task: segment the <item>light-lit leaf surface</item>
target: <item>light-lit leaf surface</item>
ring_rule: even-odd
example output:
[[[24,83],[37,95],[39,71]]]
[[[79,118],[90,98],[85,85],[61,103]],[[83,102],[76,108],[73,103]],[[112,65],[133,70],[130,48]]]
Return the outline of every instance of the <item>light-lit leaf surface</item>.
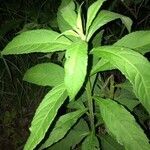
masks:
[[[136,31],[138,32],[133,32],[125,36],[116,42],[114,45],[118,46],[127,47],[132,49],[142,54],[146,54],[145,53],[150,51],[150,31]]]
[[[70,131],[65,138],[61,140],[57,143],[51,146],[48,150],[71,150],[69,149],[73,148],[89,133],[89,129],[87,124],[82,118]]]
[[[110,135],[105,135],[100,137],[101,141],[102,149],[105,150],[125,150],[124,147],[117,142],[116,143],[116,139],[115,141]]]
[[[94,20],[88,31],[87,36],[87,41],[89,41],[93,34],[101,27],[109,22],[114,20],[117,19],[121,19],[121,20],[126,27],[127,27],[128,31],[130,31],[131,30],[132,20],[129,18],[125,16],[121,15],[120,14],[105,10],[101,10],[103,11],[100,11]]]
[[[31,124],[30,131],[31,132],[26,144],[25,145],[24,150],[33,150],[41,141],[44,137],[48,129],[56,115],[58,110],[63,103],[67,97],[67,93],[64,84],[60,84],[62,85],[59,85],[54,88],[45,96],[43,100],[40,104],[36,111],[35,115]]]
[[[70,0],[62,0],[62,2],[58,10],[58,20],[57,18],[59,27],[63,32],[66,30],[68,30],[72,28],[73,29],[76,27],[77,15],[75,11],[75,5],[74,1]]]
[[[91,133],[91,134],[86,137],[82,144],[82,150],[99,150],[100,149],[99,146],[99,142],[97,138],[94,134]]]
[[[6,46],[2,52],[3,55],[14,54],[23,54],[37,52],[51,52],[65,50],[68,45],[70,45],[71,41],[64,37],[63,36],[58,39],[56,39],[59,35],[59,33],[52,31],[44,29],[39,29],[37,30],[33,30],[24,32],[17,36]]]
[[[80,42],[72,43],[68,48],[66,52],[66,58],[65,67],[65,85],[67,89],[69,95],[72,100],[76,95],[80,89],[84,82],[86,74],[87,66],[87,43],[86,43],[83,41],[78,41]]]
[[[64,137],[70,128],[74,125],[78,118],[79,119],[86,111],[86,109],[81,109],[83,110],[78,110],[74,112],[69,113],[60,117],[60,118],[57,122],[54,128],[50,134],[49,138],[46,141],[41,147],[40,149],[43,149],[48,147],[55,143]]]
[[[91,71],[91,75],[92,75],[98,72],[103,71],[115,69],[115,67],[108,61],[110,60],[102,59],[104,58],[100,59],[96,65],[94,66],[93,67]]]
[[[124,145],[125,149],[130,150],[148,150],[150,149],[150,145],[148,139],[144,133],[144,132],[136,122],[133,116],[122,106],[118,104],[112,100],[108,99],[97,98],[96,101],[97,103],[100,107],[101,114],[108,130],[116,139],[120,144]]]
[[[77,23],[77,28],[81,34],[83,34],[83,30],[82,19],[82,4],[84,3],[82,3],[79,8],[78,10]]]
[[[102,46],[104,47],[95,48],[92,53],[98,56],[108,60],[123,73],[132,84],[133,85],[133,89],[136,95],[139,99],[140,101],[150,114],[150,99],[149,101],[150,95],[150,64],[147,59],[140,54],[134,51],[127,48],[124,48],[112,46]]]
[[[43,64],[39,64],[33,67],[28,70],[27,71],[24,76],[24,80],[28,82],[33,83],[38,85],[47,86],[56,86],[64,82],[64,69],[60,66],[56,64],[52,63],[41,63]]]
[[[61,12],[60,12],[58,8],[57,17],[57,21],[59,29],[61,32],[64,32],[68,30],[71,30],[72,28],[65,20],[62,16]]]
[[[87,16],[86,32],[88,32],[88,30],[93,21],[97,14],[100,8],[105,0],[98,0],[92,4],[88,9]]]
[[[64,36],[68,36],[66,37],[70,36],[79,37],[78,33],[73,30],[67,30],[60,34],[61,35],[57,38],[59,38],[64,35]]]

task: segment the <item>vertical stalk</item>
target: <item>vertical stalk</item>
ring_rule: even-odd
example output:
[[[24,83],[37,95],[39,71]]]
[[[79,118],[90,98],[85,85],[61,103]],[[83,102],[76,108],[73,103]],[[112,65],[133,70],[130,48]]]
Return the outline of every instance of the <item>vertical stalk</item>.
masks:
[[[113,99],[114,99],[114,93],[115,89],[114,84],[114,76],[112,75],[110,79],[110,98]]]
[[[91,86],[90,81],[89,79],[86,86],[86,90],[88,102],[89,114],[91,128],[93,133],[95,133],[94,119],[93,105],[93,101],[91,93],[92,94]]]

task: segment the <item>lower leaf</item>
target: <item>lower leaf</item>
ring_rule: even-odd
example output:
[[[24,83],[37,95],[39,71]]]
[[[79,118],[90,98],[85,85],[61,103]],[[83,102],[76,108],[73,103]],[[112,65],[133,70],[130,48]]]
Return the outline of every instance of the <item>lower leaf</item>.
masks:
[[[100,107],[101,114],[104,121],[108,130],[117,140],[121,145],[124,145],[125,149],[130,150],[148,150],[150,149],[150,145],[148,140],[142,129],[140,127],[136,122],[134,118],[124,107],[109,99],[95,98],[95,99],[97,103]]]
[[[55,127],[50,134],[49,138],[46,141],[41,147],[40,149],[42,149],[46,148],[50,146],[54,143],[55,143],[64,137],[65,135],[68,131],[75,123],[81,116],[82,115],[86,112],[86,109],[82,109],[84,110],[80,110],[73,112],[67,114],[62,116],[57,122]]]
[[[82,119],[80,119],[78,123],[74,126],[66,136],[66,137],[61,140],[57,143],[51,146],[48,150],[70,150],[72,148],[73,150],[74,146],[75,148],[77,144],[80,143],[81,140],[86,136],[87,136],[88,133],[89,135],[89,129],[87,123]]]
[[[54,88],[46,95],[41,103],[37,109],[35,115],[31,124],[30,130],[31,132],[30,136],[28,139],[26,144],[25,145],[24,150],[33,150],[40,142],[44,137],[48,129],[56,115],[58,110],[63,103],[67,97],[66,89],[63,87],[65,87],[64,84],[60,84],[62,85],[59,85]]]
[[[99,142],[96,136],[92,133],[86,137],[82,144],[82,150],[98,150],[99,148]]]

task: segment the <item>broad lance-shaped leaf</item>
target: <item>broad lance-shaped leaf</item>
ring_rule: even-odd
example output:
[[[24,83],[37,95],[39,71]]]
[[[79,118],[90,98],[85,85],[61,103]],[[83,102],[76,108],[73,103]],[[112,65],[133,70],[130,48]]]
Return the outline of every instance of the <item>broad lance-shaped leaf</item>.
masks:
[[[33,150],[41,141],[44,137],[48,129],[56,115],[58,110],[63,103],[67,97],[67,93],[64,84],[60,84],[62,85],[59,85],[54,88],[45,96],[43,100],[40,104],[36,111],[35,115],[31,124],[30,130],[31,132],[26,144],[25,145],[24,150]]]
[[[58,10],[57,19],[60,30],[63,32],[67,30],[74,29],[76,26],[77,15],[75,11],[75,4],[73,0],[62,0],[62,2]]]
[[[85,139],[82,144],[82,150],[99,150],[100,149],[99,146],[99,142],[96,136],[92,133],[89,134],[91,135],[88,135]]]
[[[85,37],[83,29],[82,16],[82,4],[84,3],[82,3],[79,8],[78,11],[77,22],[76,29],[75,29],[78,34],[79,34],[81,39],[84,40],[85,40]]]
[[[150,51],[150,31],[136,31],[138,32],[133,32],[125,36],[119,40],[115,43],[114,44],[115,46],[119,46],[126,47],[130,48],[142,54],[144,54]]]
[[[149,140],[148,139],[141,128],[140,127],[136,122],[134,118],[125,108],[114,101],[109,99],[95,98],[97,103],[100,107],[100,111],[103,119],[109,132],[113,135],[120,144],[124,145],[124,146],[126,150],[149,150],[150,148]]]
[[[59,30],[62,32],[64,32],[68,30],[71,30],[72,28],[65,20],[62,16],[61,12],[58,11],[57,14],[57,19]]]
[[[98,72],[103,71],[115,69],[115,68],[108,60],[101,58],[95,66],[94,65],[91,71],[91,75],[92,75]]]
[[[64,69],[60,66],[56,64],[52,63],[41,63],[43,64],[39,64],[33,67],[28,70],[27,71],[24,76],[24,80],[28,82],[33,83],[38,85],[47,86],[56,86],[64,82]]]
[[[43,29],[39,29],[37,30],[33,30],[24,32],[17,36],[6,46],[2,52],[2,55],[15,54],[23,54],[37,52],[48,52],[61,51],[66,49],[68,45],[72,44],[70,43],[72,42],[63,36],[57,39],[57,38],[60,34],[56,32],[49,30]]]
[[[140,54],[134,51],[127,48],[118,47],[112,46],[104,46],[102,47],[101,47],[93,49],[92,53],[97,56],[109,60],[111,64],[112,64],[120,70],[127,78],[131,83],[133,85],[133,89],[135,93],[135,94],[139,99],[140,101],[150,114],[150,111],[150,69],[150,64],[147,59]]]
[[[80,32],[83,33],[83,29],[82,20],[82,4],[84,3],[82,3],[79,8],[78,11],[77,22],[77,26],[76,24],[77,28],[77,30],[78,28]]]
[[[79,119],[86,111],[86,109],[82,109],[84,110],[78,110],[74,112],[69,113],[60,117],[60,118],[57,122],[54,128],[50,134],[49,138],[46,141],[40,148],[41,149],[47,148],[48,147],[55,143],[64,137],[70,128],[76,123],[77,119]]]
[[[49,148],[47,149],[50,150],[69,150],[73,147],[74,147],[81,142],[83,138],[87,136],[89,133],[89,129],[87,124],[85,120],[81,119],[80,119],[76,125],[71,129],[63,139],[54,144]]]
[[[76,95],[80,89],[84,82],[86,74],[87,66],[87,43],[83,41],[78,41],[80,42],[73,43],[69,46],[66,52],[66,56],[65,69],[65,85],[67,89],[69,95],[72,100]]]
[[[109,22],[114,20],[117,19],[121,19],[121,20],[128,30],[130,33],[132,22],[133,21],[129,18],[125,16],[121,15],[120,14],[105,10],[101,10],[103,11],[100,11],[94,20],[89,29],[87,33],[86,34],[87,37],[86,40],[89,41],[93,34],[101,27]]]
[[[105,0],[98,0],[92,4],[88,9],[87,14],[87,21],[86,28],[86,32],[88,32],[88,30],[93,21],[97,14],[100,8]]]

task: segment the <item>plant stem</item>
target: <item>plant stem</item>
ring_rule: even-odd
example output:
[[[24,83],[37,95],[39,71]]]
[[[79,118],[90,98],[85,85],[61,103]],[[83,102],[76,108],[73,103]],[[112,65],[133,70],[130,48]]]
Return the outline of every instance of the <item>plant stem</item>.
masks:
[[[93,105],[93,101],[91,93],[92,94],[91,86],[90,81],[89,79],[86,86],[87,97],[88,101],[89,113],[90,122],[91,128],[93,133],[95,133],[94,119]]]
[[[114,76],[112,75],[110,79],[110,98],[113,99],[114,99],[114,89],[115,91],[114,82]]]

